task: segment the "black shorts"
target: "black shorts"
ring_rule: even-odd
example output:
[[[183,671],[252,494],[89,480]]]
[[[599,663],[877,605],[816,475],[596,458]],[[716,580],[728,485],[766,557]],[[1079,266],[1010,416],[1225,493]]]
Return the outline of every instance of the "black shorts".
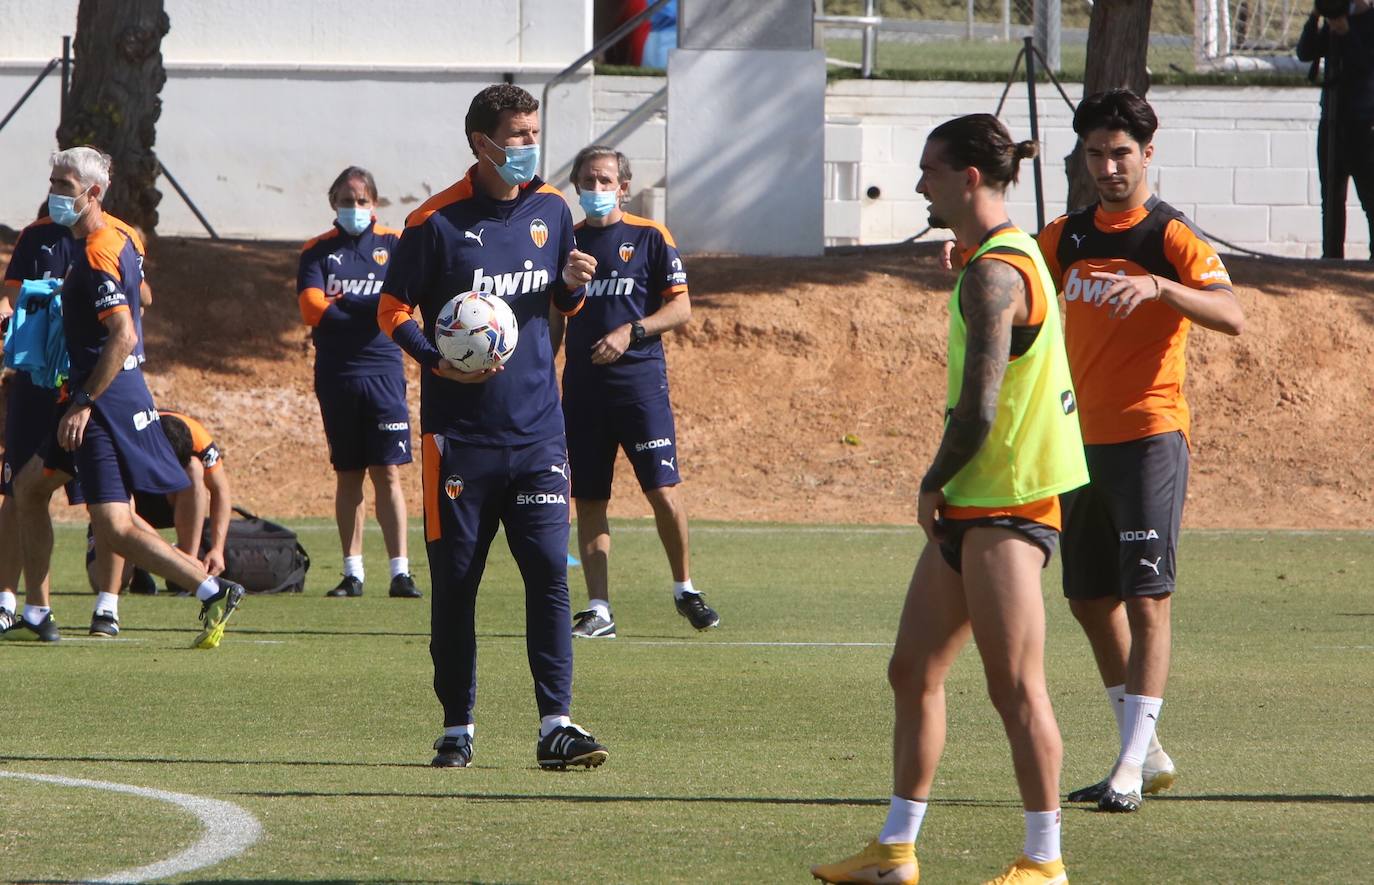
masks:
[[[1064,508],[1063,555],[1063,584],[1065,597],[1072,599],[1123,598],[1172,594],[1175,588],[1177,543],[1188,480],[1189,450],[1181,432],[1173,431],[1123,443],[1084,446],[1091,483],[1060,498]]]
[[[1058,543],[1059,532],[1050,526],[1025,518],[1010,516],[990,516],[965,519],[950,519],[939,522],[945,535],[939,544],[940,553],[954,571],[962,574],[961,562],[962,546],[965,534],[970,529],[984,527],[1004,528],[1019,533],[1044,553],[1044,566],[1048,565]]]

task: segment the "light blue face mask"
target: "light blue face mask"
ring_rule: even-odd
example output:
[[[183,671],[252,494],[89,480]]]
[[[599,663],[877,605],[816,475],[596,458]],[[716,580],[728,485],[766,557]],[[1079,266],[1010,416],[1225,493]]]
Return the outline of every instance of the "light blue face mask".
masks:
[[[509,146],[504,148],[506,160],[505,165],[495,167],[503,181],[508,185],[514,187],[530,182],[535,176],[539,163],[540,149],[538,144],[519,146]]]
[[[78,222],[85,210],[77,212],[74,207],[75,202],[81,195],[73,197],[49,193],[48,198],[48,215],[54,223],[70,228]]]
[[[348,207],[339,207],[337,211],[337,219],[340,226],[344,231],[354,236],[359,235],[367,229],[372,220],[371,214],[372,210],[368,208]]]
[[[587,216],[598,219],[608,216],[618,205],[619,191],[589,191],[585,190],[580,193],[579,200],[581,206]]]

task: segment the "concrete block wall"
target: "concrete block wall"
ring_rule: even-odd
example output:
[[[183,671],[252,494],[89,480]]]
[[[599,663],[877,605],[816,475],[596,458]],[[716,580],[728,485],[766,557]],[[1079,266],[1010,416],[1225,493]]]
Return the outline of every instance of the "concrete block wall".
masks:
[[[1237,246],[1290,256],[1320,256],[1320,195],[1316,171],[1317,90],[1312,88],[1155,87],[1148,95],[1161,121],[1149,181],[1158,194],[1193,218],[1206,231]],[[900,241],[920,232],[927,225],[926,201],[914,192],[919,154],[930,129],[956,114],[995,110],[1003,88],[1000,84],[847,80],[827,86],[827,178],[835,181],[837,164],[851,162],[856,139],[859,157],[856,184],[857,204],[826,206],[827,242],[873,244]],[[1046,221],[1062,213],[1067,195],[1064,160],[1075,144],[1070,110],[1052,86],[1037,89]],[[646,95],[662,86],[656,78],[597,78],[595,85],[595,118],[608,124],[625,91]],[[1031,230],[1036,226],[1032,165],[1027,162],[1008,199],[1014,221]],[[1369,243],[1368,225],[1352,185],[1347,200],[1347,256],[1365,257]],[[1028,138],[1030,121],[1024,87],[1014,86],[1001,116],[1017,138]],[[652,166],[657,148],[648,145],[664,127],[660,118],[642,142],[631,143]],[[1080,84],[1065,84],[1075,102],[1082,96]],[[927,236],[940,239],[949,235],[938,230]]]

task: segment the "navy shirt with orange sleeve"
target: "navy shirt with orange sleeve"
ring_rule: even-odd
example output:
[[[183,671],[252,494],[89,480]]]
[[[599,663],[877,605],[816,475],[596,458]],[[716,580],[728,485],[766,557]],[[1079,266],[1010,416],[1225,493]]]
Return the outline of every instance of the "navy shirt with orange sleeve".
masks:
[[[401,350],[377,327],[378,304],[400,232],[374,223],[356,237],[337,226],[304,244],[299,261],[297,287],[299,305],[303,321],[312,328],[312,338],[316,351],[315,371],[318,376],[363,377],[387,374],[402,377]]]
[[[142,279],[142,257],[135,240],[127,230],[108,221],[105,226],[91,233],[85,240],[76,242],[71,264],[64,275],[63,296],[63,324],[71,366],[71,385],[78,389],[95,366],[109,334],[102,320],[119,311],[131,312],[137,337],[132,354],[125,361],[125,369],[135,368],[144,362],[139,292]]]
[[[15,244],[14,249],[4,275],[4,286],[16,289],[26,280],[61,278],[70,263],[75,241],[67,227],[52,222],[50,218],[44,217],[24,228]]]
[[[576,313],[584,301],[585,287],[569,291],[561,276],[574,242],[572,215],[560,191],[537,178],[520,188],[514,201],[496,201],[485,196],[474,186],[475,165],[460,182],[429,199],[410,215],[393,257],[378,315],[379,326],[424,367],[421,378],[421,431],[478,445],[497,446],[523,445],[558,437],[564,432],[548,328],[549,303],[568,315]],[[519,344],[502,371],[482,384],[466,384],[442,378],[432,371],[440,359],[430,322],[454,296],[476,290],[492,293],[510,305],[519,325]],[[428,325],[420,327],[411,314],[418,308]]]
[[[587,286],[586,304],[567,325],[564,391],[569,398],[592,396],[607,402],[626,403],[642,401],[667,389],[666,366],[661,336],[651,336],[631,345],[617,361],[603,365],[592,364],[591,354],[596,342],[612,330],[657,312],[664,301],[687,293],[687,278],[676,244],[668,230],[657,222],[626,213],[617,223],[602,227],[580,224],[575,231],[577,247],[597,259],[595,277]]]

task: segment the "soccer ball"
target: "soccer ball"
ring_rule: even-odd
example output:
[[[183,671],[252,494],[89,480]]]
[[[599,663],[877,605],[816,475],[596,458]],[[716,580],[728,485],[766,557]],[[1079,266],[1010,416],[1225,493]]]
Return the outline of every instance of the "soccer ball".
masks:
[[[439,313],[434,326],[436,346],[445,359],[462,371],[476,372],[502,365],[511,357],[518,340],[518,324],[509,306],[499,297],[479,291],[461,293],[446,303]]]

